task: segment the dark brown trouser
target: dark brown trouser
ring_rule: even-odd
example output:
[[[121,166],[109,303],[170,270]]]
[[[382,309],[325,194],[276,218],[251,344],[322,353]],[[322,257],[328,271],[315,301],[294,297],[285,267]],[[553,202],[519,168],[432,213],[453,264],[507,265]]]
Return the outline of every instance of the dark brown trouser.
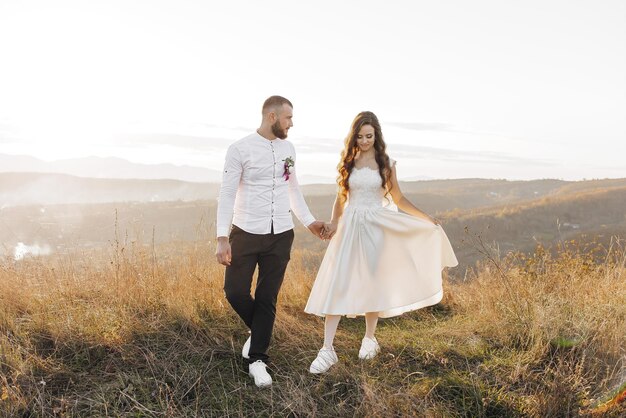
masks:
[[[232,254],[231,265],[226,267],[224,288],[227,299],[233,308],[251,330],[250,363],[259,360],[268,361],[267,352],[272,334],[275,319],[277,296],[283,281],[286,268],[289,261],[291,248],[294,237],[294,231],[290,230],[277,234],[251,234],[233,225],[229,238]],[[254,271],[258,264],[259,270],[254,298],[250,294]]]

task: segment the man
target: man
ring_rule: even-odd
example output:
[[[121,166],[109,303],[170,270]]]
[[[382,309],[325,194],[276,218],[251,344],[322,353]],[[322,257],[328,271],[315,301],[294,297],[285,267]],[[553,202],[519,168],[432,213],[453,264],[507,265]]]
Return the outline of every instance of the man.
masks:
[[[324,223],[315,219],[310,212],[300,190],[295,173],[295,150],[292,144],[286,140],[288,131],[292,126],[293,107],[290,101],[280,96],[271,96],[265,102],[262,109],[262,124],[256,132],[232,144],[227,151],[217,210],[217,242],[216,257],[218,262],[226,266],[224,288],[227,300],[252,332],[242,350],[242,356],[249,360],[249,372],[258,387],[270,386],[273,380],[266,370],[267,354],[275,318],[277,297],[289,259],[294,235],[291,211],[320,239]],[[259,269],[254,298],[250,294],[253,273],[257,265]]]

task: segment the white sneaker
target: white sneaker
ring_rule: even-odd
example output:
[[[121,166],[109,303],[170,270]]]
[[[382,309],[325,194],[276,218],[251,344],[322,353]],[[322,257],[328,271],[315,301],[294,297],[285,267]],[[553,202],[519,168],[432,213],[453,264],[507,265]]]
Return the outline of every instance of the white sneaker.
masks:
[[[251,341],[251,335],[246,341],[243,346],[241,354],[244,359],[249,359],[249,353]]]
[[[376,338],[371,339],[367,337],[363,337],[362,344],[358,354],[359,359],[371,359],[375,357],[380,350],[380,348]]]
[[[272,379],[266,369],[266,365],[261,359],[249,364],[249,375],[254,378],[255,385],[258,387],[267,387],[272,385]]]
[[[311,364],[309,371],[314,374],[324,373],[330,369],[330,367],[338,362],[338,358],[334,349],[327,349],[323,348],[319,350],[319,351],[317,356]]]

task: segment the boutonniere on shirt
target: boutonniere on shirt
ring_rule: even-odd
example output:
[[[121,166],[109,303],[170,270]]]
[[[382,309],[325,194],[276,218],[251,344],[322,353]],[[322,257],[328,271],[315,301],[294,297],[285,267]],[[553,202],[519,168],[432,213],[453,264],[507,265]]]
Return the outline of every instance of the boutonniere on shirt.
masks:
[[[283,177],[284,177],[287,182],[291,173],[291,167],[295,166],[294,165],[294,161],[292,157],[288,157],[284,160],[284,170]]]

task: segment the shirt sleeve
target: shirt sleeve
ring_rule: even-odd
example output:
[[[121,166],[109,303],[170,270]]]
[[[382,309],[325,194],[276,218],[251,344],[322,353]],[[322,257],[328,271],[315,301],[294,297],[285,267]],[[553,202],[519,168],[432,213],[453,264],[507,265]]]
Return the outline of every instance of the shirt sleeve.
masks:
[[[299,220],[304,226],[308,226],[316,220],[314,216],[311,213],[307,205],[299,186],[296,173],[295,154],[295,150],[293,150],[294,160],[294,165],[291,169],[291,172],[289,176],[289,196],[291,208]]]
[[[235,200],[243,169],[239,150],[232,145],[228,149],[226,156],[221,185],[218,199],[217,212],[217,237],[228,236],[233,218]]]

